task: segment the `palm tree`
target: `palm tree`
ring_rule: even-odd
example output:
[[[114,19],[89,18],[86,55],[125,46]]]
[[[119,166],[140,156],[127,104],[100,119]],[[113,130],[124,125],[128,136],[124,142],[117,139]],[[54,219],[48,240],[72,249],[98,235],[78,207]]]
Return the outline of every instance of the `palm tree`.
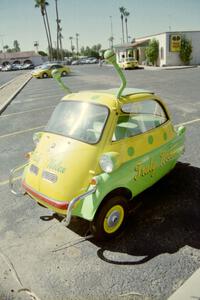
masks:
[[[124,7],[119,7],[119,10],[121,14],[121,18],[122,32],[122,43],[126,42],[124,40],[124,21],[123,23],[124,14],[126,10]]]
[[[56,10],[56,15],[57,29],[57,60],[59,56],[59,42],[60,28],[60,24],[59,26],[60,20],[58,14],[58,9],[57,0],[55,0]]]
[[[78,41],[79,35],[80,34],[76,33],[76,47],[77,57],[79,52],[79,48]]]
[[[41,13],[43,20],[46,34],[47,38],[49,53],[49,57],[51,61],[52,55],[52,45],[51,34],[49,24],[48,17],[47,13],[46,6],[49,5],[47,1],[43,0],[35,0],[35,7],[40,8]]]
[[[126,30],[126,40],[128,44],[128,31],[127,18],[130,14],[129,12],[125,10],[124,14],[125,18]]]
[[[60,28],[59,26],[59,34],[60,48],[60,52],[61,60],[64,60],[63,54],[62,41],[63,37],[61,32],[62,30],[61,26]]]
[[[69,38],[71,42],[71,50],[73,54],[74,47],[72,43],[73,37],[71,35]]]

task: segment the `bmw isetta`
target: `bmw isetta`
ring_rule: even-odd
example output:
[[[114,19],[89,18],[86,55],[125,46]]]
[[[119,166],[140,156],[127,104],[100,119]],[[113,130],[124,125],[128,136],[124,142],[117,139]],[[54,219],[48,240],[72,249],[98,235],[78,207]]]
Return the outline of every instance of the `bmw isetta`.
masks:
[[[35,150],[31,152],[28,162],[23,166],[12,170],[10,177],[10,184],[12,192],[17,194],[13,187],[14,175],[20,168],[24,168],[21,180],[22,186],[25,192],[38,202],[49,209],[65,216],[65,221],[68,226],[72,217],[77,216],[90,221],[92,233],[97,240],[115,237],[120,233],[124,227],[129,209],[129,203],[135,196],[151,186],[174,168],[178,159],[184,150],[185,127],[174,128],[166,106],[161,99],[152,92],[131,88],[126,88],[126,81],[122,71],[116,63],[114,53],[109,49],[105,54],[105,59],[112,63],[120,76],[122,81],[120,88],[104,90],[85,91],[74,93],[68,93],[56,107],[44,131],[35,134],[34,139],[36,146]],[[66,87],[56,72],[53,76],[58,79],[61,86]]]

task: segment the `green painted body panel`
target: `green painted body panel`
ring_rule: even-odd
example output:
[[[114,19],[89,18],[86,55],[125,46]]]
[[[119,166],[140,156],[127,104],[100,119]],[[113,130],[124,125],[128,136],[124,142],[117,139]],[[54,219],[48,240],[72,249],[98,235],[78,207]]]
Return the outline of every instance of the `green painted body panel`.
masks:
[[[151,186],[161,178],[172,170],[176,164],[178,159],[184,151],[184,140],[185,134],[184,132],[179,135],[176,135],[175,138],[162,146],[146,154],[145,155],[129,161],[120,166],[117,170],[109,174],[103,173],[97,176],[98,181],[96,193],[80,201],[77,207],[73,211],[73,215],[79,216],[83,218],[91,221],[94,217],[97,210],[101,202],[102,202],[106,195],[118,188],[124,188],[128,189],[131,193],[133,197],[137,195],[146,189]]]

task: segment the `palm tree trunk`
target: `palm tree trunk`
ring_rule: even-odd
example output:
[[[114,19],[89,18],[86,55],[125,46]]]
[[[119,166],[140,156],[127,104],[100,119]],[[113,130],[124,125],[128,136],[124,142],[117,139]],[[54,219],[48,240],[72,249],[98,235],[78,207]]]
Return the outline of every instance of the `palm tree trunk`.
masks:
[[[48,16],[46,8],[46,5],[44,9],[45,11],[46,21],[49,35],[50,49],[50,54],[51,52],[50,57],[53,58],[52,51],[52,44],[51,33],[49,23]]]
[[[125,18],[126,30],[126,40],[128,44],[128,31],[127,18]]]
[[[57,61],[59,58],[59,22],[58,9],[57,0],[55,0],[56,10],[56,15],[57,29]]]
[[[61,57],[61,61],[65,60],[64,59],[63,54],[62,41],[62,35],[60,38],[60,45]]]
[[[42,14],[44,25],[47,38],[48,46],[50,60],[51,60],[50,45],[49,35],[48,32],[46,23],[45,16]]]
[[[121,13],[121,17],[122,29],[122,42],[124,45],[124,25],[123,20],[123,16]]]

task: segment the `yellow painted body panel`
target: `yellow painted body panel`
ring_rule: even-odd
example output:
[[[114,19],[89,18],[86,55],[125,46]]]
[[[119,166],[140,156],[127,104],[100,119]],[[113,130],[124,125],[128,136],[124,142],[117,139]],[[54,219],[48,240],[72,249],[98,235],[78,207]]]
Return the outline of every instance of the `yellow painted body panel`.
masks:
[[[33,189],[46,196],[59,201],[69,201],[87,190],[90,181],[93,176],[89,171],[96,169],[96,156],[98,155],[99,147],[87,144],[62,136],[49,133],[44,133],[38,145],[36,150],[31,157],[29,166],[34,165],[39,169],[38,176],[37,176],[29,171],[26,172],[25,180],[27,185],[32,187]],[[53,183],[43,178],[43,170],[53,174],[57,177],[57,181]]]

